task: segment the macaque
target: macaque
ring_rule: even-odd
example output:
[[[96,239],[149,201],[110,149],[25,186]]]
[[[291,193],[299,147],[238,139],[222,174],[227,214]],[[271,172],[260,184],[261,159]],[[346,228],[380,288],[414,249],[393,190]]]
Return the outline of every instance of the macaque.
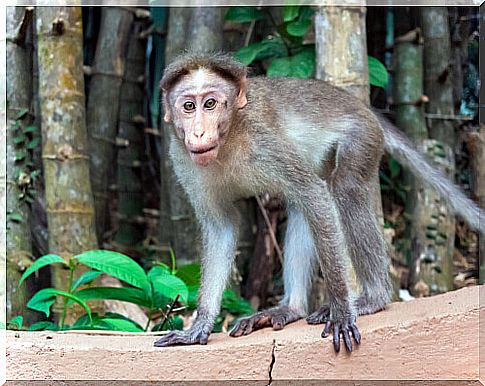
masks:
[[[203,236],[202,277],[196,321],[187,331],[172,331],[154,343],[160,347],[178,344],[206,344],[216,318],[235,254],[240,217],[233,202],[245,197],[267,193],[284,199],[288,213],[288,224],[284,244],[284,297],[279,306],[240,320],[229,334],[235,338],[267,326],[277,330],[305,316],[310,324],[325,323],[322,338],[332,334],[334,348],[338,353],[342,339],[347,351],[352,352],[353,341],[358,345],[362,339],[355,321],[358,315],[374,313],[385,308],[390,301],[392,289],[389,274],[389,259],[380,226],[372,205],[372,189],[384,149],[413,172],[419,180],[438,191],[448,202],[454,213],[459,214],[474,228],[485,231],[478,218],[484,213],[440,172],[432,167],[405,136],[352,95],[323,81],[288,78],[247,77],[247,68],[230,57],[222,54],[212,55],[185,54],[166,67],[161,84],[166,122],[170,122],[175,130],[170,143],[170,154],[176,175],[189,197],[201,226]],[[321,270],[325,284],[328,303],[308,316],[308,298],[312,275],[317,264]],[[352,266],[355,271],[361,291],[355,294],[350,285],[349,270]]]

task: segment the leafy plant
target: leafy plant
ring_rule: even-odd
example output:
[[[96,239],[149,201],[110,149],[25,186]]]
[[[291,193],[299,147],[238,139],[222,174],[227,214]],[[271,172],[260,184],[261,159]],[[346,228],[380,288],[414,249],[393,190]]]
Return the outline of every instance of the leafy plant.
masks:
[[[290,76],[294,77],[309,78],[313,75],[315,68],[315,54],[314,45],[304,44],[303,39],[311,25],[314,11],[310,6],[285,6],[283,12],[283,23],[276,25],[269,14],[269,19],[273,24],[275,30],[273,34],[259,41],[242,48],[235,53],[235,57],[247,66],[256,60],[268,60],[267,76],[273,77]],[[261,11],[253,7],[231,7],[226,15],[226,20],[242,23],[264,19],[265,14]]]
[[[234,55],[236,59],[247,65],[259,60],[265,60],[269,61],[266,71],[268,77],[286,77],[311,78],[316,70],[315,45],[304,43],[304,37],[312,25],[312,19],[315,11],[309,6],[284,6],[283,11],[283,22],[277,25],[266,8],[260,9],[253,7],[230,7],[226,15],[226,20],[238,23],[256,22],[265,18],[265,11],[267,11],[268,19],[273,24],[274,30],[273,34],[238,50]],[[387,86],[389,76],[384,64],[374,57],[368,55],[369,84],[383,88]]]
[[[30,308],[42,312],[49,318],[51,307],[58,298],[63,298],[63,312],[58,326],[50,322],[41,322],[31,326],[30,330],[47,329],[110,329],[128,331],[140,331],[147,330],[148,324],[143,328],[133,321],[121,315],[110,313],[103,315],[92,313],[87,301],[95,299],[110,299],[130,302],[147,308],[149,323],[156,310],[164,310],[168,304],[176,299],[184,303],[188,301],[188,289],[186,284],[165,265],[157,265],[153,267],[146,273],[139,264],[129,257],[120,253],[106,250],[92,250],[73,257],[67,262],[58,255],[50,254],[37,259],[25,272],[20,279],[20,285],[29,276],[41,268],[53,264],[65,264],[70,270],[67,292],[52,288],[42,289],[35,294],[26,305]],[[102,273],[113,276],[130,285],[125,287],[88,286]],[[71,326],[66,326],[65,321],[68,310],[74,303],[78,304],[87,312]],[[92,270],[84,273],[74,282],[75,272],[80,265],[89,266]]]

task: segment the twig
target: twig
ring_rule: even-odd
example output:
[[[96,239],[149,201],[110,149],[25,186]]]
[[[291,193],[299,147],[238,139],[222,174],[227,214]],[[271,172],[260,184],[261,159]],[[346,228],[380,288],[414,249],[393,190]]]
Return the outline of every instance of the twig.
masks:
[[[177,302],[180,296],[179,293],[171,304],[169,309],[165,317],[160,326],[160,330],[163,330],[163,328],[168,319],[170,315],[170,314],[174,308],[175,303]]]
[[[266,209],[261,201],[260,197],[256,195],[256,200],[264,219],[272,242],[276,251],[281,264],[283,263],[283,257],[282,252],[276,239],[275,233],[274,232],[269,218]]]

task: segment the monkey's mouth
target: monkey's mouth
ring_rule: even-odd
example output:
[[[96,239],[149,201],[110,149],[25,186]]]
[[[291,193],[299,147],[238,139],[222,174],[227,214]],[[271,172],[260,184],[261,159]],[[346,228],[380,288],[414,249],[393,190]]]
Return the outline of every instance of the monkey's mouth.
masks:
[[[217,158],[218,152],[218,144],[209,146],[196,148],[188,148],[192,161],[196,164],[200,166],[207,166],[213,161]]]
[[[212,146],[205,147],[203,148],[193,149],[189,149],[189,151],[193,154],[198,155],[202,155],[210,152],[216,148],[217,146],[218,145],[214,145]]]

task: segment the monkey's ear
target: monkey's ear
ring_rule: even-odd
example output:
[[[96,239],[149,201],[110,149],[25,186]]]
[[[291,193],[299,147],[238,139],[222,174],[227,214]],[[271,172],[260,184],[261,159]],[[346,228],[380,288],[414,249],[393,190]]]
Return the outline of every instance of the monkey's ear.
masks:
[[[164,89],[163,92],[163,97],[164,115],[164,121],[168,123],[172,122],[172,116],[169,105],[168,100],[167,92]]]
[[[240,109],[241,109],[246,106],[247,102],[246,92],[247,88],[247,80],[246,75],[242,75],[244,76],[239,80],[239,92],[236,98],[236,107]]]

